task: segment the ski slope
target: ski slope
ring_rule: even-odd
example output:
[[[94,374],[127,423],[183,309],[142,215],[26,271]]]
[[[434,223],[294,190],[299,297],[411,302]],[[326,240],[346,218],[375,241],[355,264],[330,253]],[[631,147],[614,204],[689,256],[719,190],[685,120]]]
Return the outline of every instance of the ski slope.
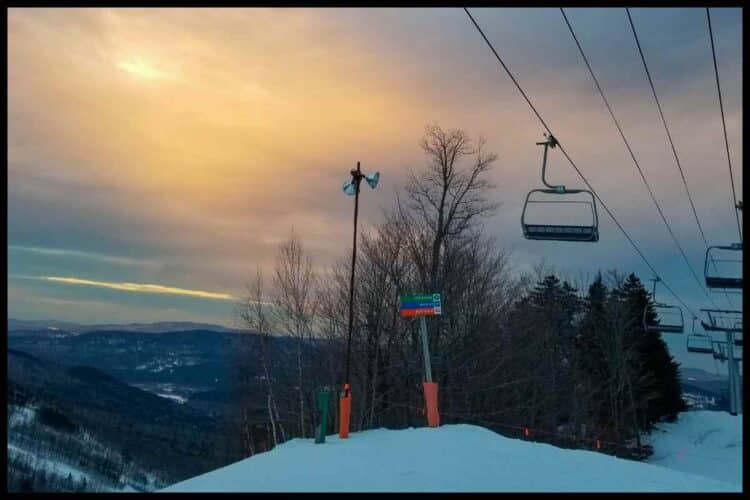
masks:
[[[270,451],[170,486],[163,492],[463,492],[702,492],[741,491],[741,484],[725,482],[656,465],[625,460],[590,451],[561,449],[550,445],[507,438],[481,427],[462,424],[430,428],[391,430],[379,429],[351,434],[348,440],[341,440],[336,436],[328,436],[325,444],[315,445],[311,439],[294,439]]]
[[[645,436],[644,441],[652,445],[654,449],[654,453],[647,462],[672,469],[741,485],[742,479],[742,415],[733,416],[726,412],[710,411],[693,411],[681,413],[678,422],[659,424],[650,436]]]

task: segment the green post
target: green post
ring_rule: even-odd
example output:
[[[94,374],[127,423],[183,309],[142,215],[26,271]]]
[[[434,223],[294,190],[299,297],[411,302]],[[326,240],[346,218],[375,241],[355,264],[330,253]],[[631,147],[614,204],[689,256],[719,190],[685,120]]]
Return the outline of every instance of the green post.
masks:
[[[317,407],[320,418],[320,423],[316,429],[315,438],[315,443],[318,444],[325,442],[326,431],[328,426],[329,402],[330,393],[326,387],[317,392]]]

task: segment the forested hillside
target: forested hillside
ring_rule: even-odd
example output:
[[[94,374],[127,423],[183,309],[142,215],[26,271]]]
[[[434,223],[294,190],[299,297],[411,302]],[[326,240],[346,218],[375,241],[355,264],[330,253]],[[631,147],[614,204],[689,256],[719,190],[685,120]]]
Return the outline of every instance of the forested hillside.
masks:
[[[8,349],[8,481],[10,491],[102,491],[123,489],[127,486],[140,490],[150,490],[226,463],[225,454],[217,435],[219,424],[195,411],[125,384],[94,368],[82,366],[68,367],[40,359],[22,352]]]

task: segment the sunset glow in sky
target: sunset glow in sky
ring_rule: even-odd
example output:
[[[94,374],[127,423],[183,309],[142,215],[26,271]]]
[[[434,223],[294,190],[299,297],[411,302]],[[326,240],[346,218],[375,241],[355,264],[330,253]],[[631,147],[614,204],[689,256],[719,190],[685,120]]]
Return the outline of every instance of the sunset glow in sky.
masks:
[[[649,279],[648,270],[603,211],[598,244],[551,243],[523,240],[519,221],[525,192],[539,186],[542,128],[461,9],[14,9],[8,11],[8,300],[10,317],[95,322],[186,320],[231,324],[233,303],[257,264],[270,272],[277,246],[294,229],[322,271],[350,251],[352,200],[340,191],[349,171],[360,160],[365,171],[381,171],[381,186],[361,197],[360,218],[363,231],[382,220],[382,208],[391,205],[410,168],[420,168],[427,161],[417,145],[428,122],[486,137],[488,149],[500,155],[491,175],[500,209],[485,228],[513,251],[513,264],[520,272],[542,259],[572,275],[616,268]],[[586,176],[666,280],[695,309],[709,306],[680,258],[594,86],[558,9],[472,9],[473,15]],[[725,245],[737,240],[705,9],[632,9],[632,13],[704,229],[710,241]],[[656,195],[696,270],[702,271],[704,250],[623,9],[567,9],[568,15]],[[711,10],[736,186],[742,192],[741,9],[715,8]],[[551,152],[549,177],[572,188],[582,183],[558,152]],[[718,304],[728,306],[722,295],[713,294]]]

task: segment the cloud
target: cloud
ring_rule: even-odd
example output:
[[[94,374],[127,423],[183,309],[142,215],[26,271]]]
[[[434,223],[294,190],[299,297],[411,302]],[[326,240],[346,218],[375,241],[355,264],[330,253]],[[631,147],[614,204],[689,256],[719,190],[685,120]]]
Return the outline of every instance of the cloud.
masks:
[[[645,275],[648,271],[603,212],[600,243],[589,247],[524,241],[518,221],[526,192],[539,185],[541,127],[461,9],[431,9],[11,9],[8,18],[8,240],[28,253],[12,255],[8,270],[23,274],[85,276],[107,283],[182,283],[189,288],[240,291],[246,271],[258,265],[269,272],[277,246],[295,226],[318,267],[329,266],[350,249],[352,202],[340,192],[349,170],[360,160],[365,171],[381,170],[381,186],[360,198],[360,224],[363,229],[381,220],[380,208],[390,206],[409,166],[419,169],[426,161],[417,144],[427,121],[488,137],[487,148],[500,154],[490,177],[499,186],[491,195],[503,204],[497,216],[487,221],[486,230],[517,250],[517,262],[544,257],[575,270],[618,267]],[[679,293],[700,295],[679,258],[583,64],[558,9],[502,9],[471,9],[474,16],[582,171],[666,280],[680,282]],[[703,227],[711,241],[727,242],[736,237],[704,9],[636,9],[633,14]],[[671,225],[695,266],[700,267],[704,251],[632,38],[624,9],[571,9],[567,12],[610,102]],[[741,9],[712,9],[736,186],[742,185],[742,36]],[[558,154],[551,156],[550,179],[575,188],[582,182]],[[135,81],[136,72],[147,78],[168,75],[172,78]]]
[[[19,251],[51,256],[68,257],[97,260],[102,262],[127,266],[157,267],[161,265],[158,261],[142,259],[137,259],[126,257],[109,255],[69,249],[49,248],[15,245],[10,244],[7,249]]]
[[[97,281],[91,280],[68,277],[46,276],[38,276],[34,277],[24,276],[22,278],[43,280],[53,282],[77,285],[94,286],[139,293],[151,293],[175,295],[181,295],[220,300],[237,300],[233,296],[228,294],[189,289],[153,284]]]

